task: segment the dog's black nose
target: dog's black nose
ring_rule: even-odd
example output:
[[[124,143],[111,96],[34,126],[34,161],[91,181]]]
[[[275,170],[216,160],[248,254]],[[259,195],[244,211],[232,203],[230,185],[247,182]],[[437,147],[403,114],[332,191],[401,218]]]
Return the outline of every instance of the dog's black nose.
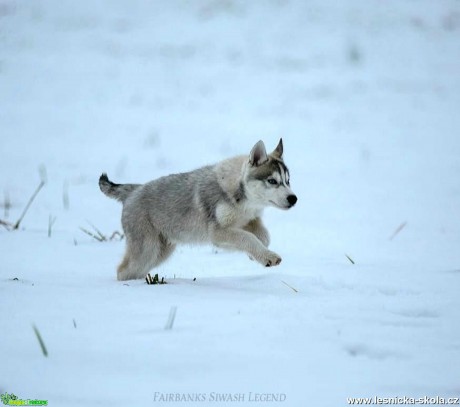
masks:
[[[287,200],[291,206],[295,205],[296,201],[297,203],[297,199],[296,195],[289,195],[287,198]]]

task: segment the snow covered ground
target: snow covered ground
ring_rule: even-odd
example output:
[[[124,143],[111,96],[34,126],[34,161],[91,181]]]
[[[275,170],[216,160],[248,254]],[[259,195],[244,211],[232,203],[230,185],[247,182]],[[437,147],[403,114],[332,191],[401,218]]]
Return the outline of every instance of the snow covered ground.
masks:
[[[460,397],[459,363],[460,359],[460,3],[456,1],[293,0],[105,1],[0,0],[0,192],[10,199],[12,208],[0,208],[0,219],[16,222],[44,172],[47,180],[17,231],[0,230],[0,392],[14,393],[21,399],[47,399],[50,406],[95,406],[230,405],[347,406],[346,397]],[[273,149],[282,135],[298,205],[287,213],[268,208],[264,217],[272,236],[272,248],[284,258],[279,268],[265,269],[242,254],[217,251],[210,247],[182,247],[158,272],[170,284],[148,287],[143,281],[116,282],[115,270],[124,250],[123,241],[98,242],[79,230],[90,222],[107,235],[120,228],[120,205],[102,195],[96,181],[103,170],[116,182],[144,182],[168,173],[188,170],[246,152],[261,138]],[[204,395],[205,402],[164,402],[164,394]],[[216,402],[213,394],[243,394],[244,401]],[[44,357],[31,325],[37,325],[50,355]],[[164,329],[172,306],[178,307],[172,331]],[[280,401],[254,401],[255,394],[274,394]],[[57,218],[48,238],[49,216]]]

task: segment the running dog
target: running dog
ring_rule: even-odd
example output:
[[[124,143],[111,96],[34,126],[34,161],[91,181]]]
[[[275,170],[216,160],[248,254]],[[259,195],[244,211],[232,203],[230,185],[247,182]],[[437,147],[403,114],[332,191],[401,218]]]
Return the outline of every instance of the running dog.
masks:
[[[250,257],[267,267],[279,265],[282,259],[278,254],[268,249],[270,240],[268,231],[262,223],[261,216],[264,208],[270,206],[282,209],[288,209],[296,205],[297,199],[290,186],[289,171],[283,160],[283,145],[282,138],[273,153],[267,154],[263,141],[257,142],[249,154],[228,159],[216,164],[203,167],[190,172],[168,175],[144,184],[116,184],[110,181],[105,173],[100,176],[99,187],[104,194],[123,203],[122,224],[126,239],[126,252],[117,272],[117,280],[124,280],[144,278],[151,269],[159,265],[169,257],[178,243],[210,243],[222,248],[246,252]]]

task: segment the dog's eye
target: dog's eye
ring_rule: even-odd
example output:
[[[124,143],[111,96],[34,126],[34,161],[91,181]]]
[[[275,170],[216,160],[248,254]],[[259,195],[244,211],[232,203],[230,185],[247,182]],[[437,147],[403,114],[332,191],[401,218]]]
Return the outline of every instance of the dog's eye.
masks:
[[[277,185],[278,183],[275,179],[271,178],[267,180],[268,183],[272,185]]]

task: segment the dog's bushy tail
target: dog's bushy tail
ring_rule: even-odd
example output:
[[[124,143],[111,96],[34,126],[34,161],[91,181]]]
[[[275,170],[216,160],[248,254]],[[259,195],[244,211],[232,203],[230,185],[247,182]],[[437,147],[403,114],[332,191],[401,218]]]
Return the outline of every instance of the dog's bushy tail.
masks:
[[[117,200],[123,203],[127,198],[133,191],[141,186],[141,184],[116,184],[110,181],[106,173],[103,173],[99,179],[99,186],[102,192],[109,197]]]

